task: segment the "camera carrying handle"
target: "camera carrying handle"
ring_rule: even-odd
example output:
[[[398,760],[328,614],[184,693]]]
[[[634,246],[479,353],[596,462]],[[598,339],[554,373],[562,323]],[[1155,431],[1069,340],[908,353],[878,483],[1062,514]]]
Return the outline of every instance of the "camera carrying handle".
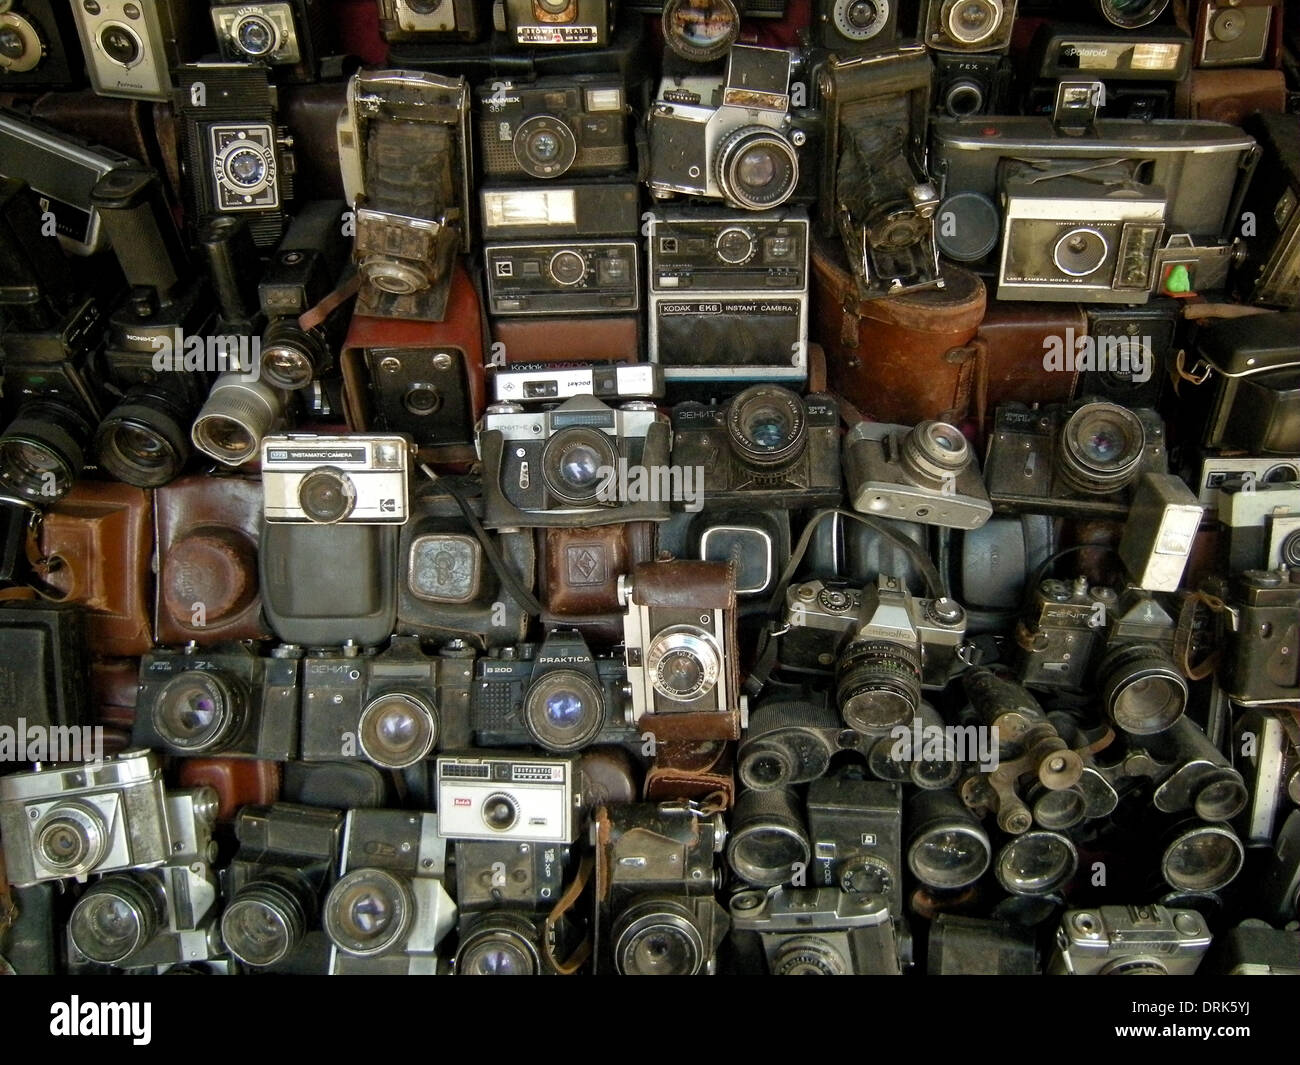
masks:
[[[554,950],[558,935],[557,927],[559,923],[578,901],[592,879],[595,869],[595,860],[591,854],[585,854],[582,859],[577,873],[544,920],[543,950],[547,961],[558,975],[573,975],[580,970],[592,953],[592,936],[585,933],[581,942],[568,958],[561,960],[555,956]]]

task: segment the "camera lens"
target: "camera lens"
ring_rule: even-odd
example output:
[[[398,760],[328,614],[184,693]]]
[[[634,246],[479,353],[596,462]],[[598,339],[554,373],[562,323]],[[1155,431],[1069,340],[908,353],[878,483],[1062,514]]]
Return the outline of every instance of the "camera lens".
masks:
[[[663,6],[661,24],[666,42],[677,55],[694,62],[707,62],[722,58],[738,37],[741,16],[733,0],[666,0]]]
[[[770,962],[770,973],[775,976],[796,975],[852,975],[853,969],[840,952],[827,940],[814,936],[797,936],[782,942]]]
[[[1300,529],[1289,533],[1284,537],[1279,547],[1279,560],[1281,565],[1290,568],[1300,568]]]
[[[437,712],[418,696],[402,692],[387,692],[370,701],[362,711],[358,725],[359,744],[363,754],[373,763],[386,769],[401,769],[413,765],[426,757],[435,745],[438,731]]]
[[[0,15],[0,72],[23,73],[34,69],[45,56],[45,46],[37,25],[20,13],[6,11]]]
[[[1130,29],[1143,27],[1155,21],[1163,13],[1170,0],[1093,0],[1094,6],[1105,19],[1117,27]]]
[[[408,885],[382,869],[355,869],[339,879],[330,891],[321,910],[325,933],[339,949],[356,956],[369,957],[388,953],[405,939],[414,918],[415,902]]]
[[[1003,7],[1000,0],[948,0],[942,15],[943,24],[949,36],[960,45],[973,46],[984,42],[997,31],[1003,15]]]
[[[88,872],[101,862],[107,853],[109,842],[108,828],[98,810],[86,804],[75,802],[65,802],[56,805],[48,811],[35,827],[33,835],[36,852],[44,866],[61,876],[77,876]]]
[[[1103,657],[1098,669],[1103,704],[1109,717],[1119,729],[1134,735],[1148,735],[1161,732],[1173,725],[1183,714],[1188,698],[1188,684],[1166,651],[1154,645],[1137,644],[1115,649]]]
[[[197,449],[226,465],[237,466],[255,458],[263,437],[284,417],[284,394],[265,383],[235,372],[222,375],[214,384],[192,427],[191,438]]]
[[[141,488],[154,488],[167,484],[180,474],[192,453],[187,428],[193,417],[193,410],[168,390],[146,386],[138,386],[128,391],[120,404],[109,413],[97,430],[95,444],[99,464],[115,479]]]
[[[142,47],[138,37],[127,27],[114,23],[109,23],[100,31],[99,40],[102,50],[111,60],[128,67],[138,62],[142,54]]]
[[[576,138],[571,128],[559,118],[548,114],[532,116],[518,125],[512,143],[517,164],[530,176],[541,179],[554,178],[562,175],[570,169],[575,161],[578,148]]]
[[[597,502],[601,491],[605,487],[616,464],[617,455],[610,437],[599,430],[582,427],[569,427],[554,433],[543,448],[542,457],[543,477],[550,492],[563,503],[576,506],[589,506]]]
[[[656,691],[668,699],[678,702],[690,702],[703,697],[716,686],[722,663],[721,656],[711,636],[702,630],[687,626],[675,626],[663,630],[654,637],[647,651],[646,666]]]
[[[806,867],[811,855],[811,847],[794,792],[783,789],[742,792],[735,805],[726,852],[728,864],[736,875],[748,884],[764,887],[772,887],[789,881],[800,866]]]
[[[328,352],[316,331],[303,331],[295,318],[278,318],[268,323],[261,340],[261,375],[271,386],[289,391],[306,388],[328,360]]]
[[[1098,402],[1083,405],[1071,415],[1063,428],[1057,450],[1056,470],[1070,487],[1085,494],[1097,495],[1113,493],[1127,486],[1136,476],[1146,443],[1144,426],[1133,412],[1115,404]]]
[[[152,940],[166,919],[156,880],[146,883],[133,875],[108,876],[91,886],[73,908],[68,923],[68,933],[73,946],[89,960],[105,964],[117,964],[129,958]]]
[[[961,888],[978,881],[988,867],[991,856],[989,840],[979,821],[964,805],[955,793],[949,790],[916,792],[910,803],[905,823],[911,827],[906,857],[911,871],[924,884],[939,891]]]
[[[573,0],[537,0],[537,5],[545,13],[553,16],[566,14],[575,1]]]
[[[234,957],[250,966],[267,967],[285,959],[302,938],[307,926],[306,911],[297,891],[282,883],[274,881],[256,881],[240,889],[221,917],[221,934],[227,948]]]
[[[730,442],[744,462],[770,469],[784,469],[801,457],[807,443],[807,417],[803,400],[793,392],[775,385],[759,385],[746,389],[733,399],[727,409],[727,426]]]
[[[965,436],[957,427],[943,422],[928,420],[917,424],[903,439],[899,457],[900,462],[911,478],[922,485],[939,491],[952,490],[955,476],[971,464],[971,451]]]
[[[749,744],[739,758],[738,773],[741,781],[747,788],[761,790],[783,787],[790,783],[795,771],[795,763],[789,752],[779,744]]]
[[[0,439],[0,484],[18,496],[44,504],[52,502],[65,494],[82,471],[93,427],[74,409],[58,402],[34,401],[23,405]]]
[[[866,41],[877,35],[887,25],[889,14],[889,0],[837,0],[833,15],[835,26],[840,35],[854,41]]]
[[[704,940],[688,909],[676,900],[669,898],[647,898],[632,904],[619,915],[612,928],[613,954],[616,969],[620,975],[697,975],[704,969],[707,960]]]
[[[519,814],[518,804],[512,796],[500,792],[490,795],[482,804],[481,817],[485,825],[494,832],[505,832],[514,827],[518,820]]]
[[[1228,768],[1215,773],[1207,774],[1204,783],[1200,784],[1193,800],[1193,808],[1197,816],[1205,821],[1218,822],[1230,820],[1242,811],[1249,801],[1250,796],[1239,774]]]
[[[1087,799],[1081,788],[1074,786],[1058,789],[1045,788],[1040,785],[1030,803],[1034,821],[1049,830],[1064,830],[1080,823],[1086,817]]]
[[[405,6],[412,12],[419,15],[427,15],[432,14],[440,8],[447,0],[405,0]]]
[[[1060,237],[1053,249],[1053,259],[1059,271],[1073,277],[1086,277],[1096,272],[1103,265],[1110,247],[1099,231],[1085,227],[1075,227]]]
[[[1011,894],[1040,896],[1050,894],[1063,887],[1076,873],[1078,862],[1077,851],[1068,837],[1049,831],[1031,831],[1009,841],[999,852],[995,866],[995,873],[1000,884]]]
[[[237,185],[246,190],[254,189],[265,183],[267,170],[265,158],[261,151],[251,146],[244,145],[236,147],[224,154],[224,172]]]
[[[342,520],[352,513],[357,499],[355,484],[345,472],[332,467],[319,467],[302,478],[298,488],[298,503],[309,520],[323,524],[332,524]]]
[[[717,150],[716,179],[726,198],[735,205],[748,210],[760,210],[777,206],[789,199],[798,183],[799,169],[797,155],[789,142],[768,128],[755,126],[738,128],[723,139]]]
[[[277,43],[276,29],[268,19],[258,14],[250,14],[245,16],[236,23],[232,30],[231,36],[238,49],[250,57],[258,58],[268,55],[274,51]]]
[[[920,659],[915,650],[893,641],[855,641],[847,647],[837,664],[837,700],[843,720],[853,729],[868,734],[878,734],[899,725],[909,725],[920,703]]]
[[[589,677],[573,670],[561,670],[545,674],[532,684],[524,698],[522,716],[526,728],[536,743],[547,750],[564,752],[577,750],[593,742],[605,723],[604,701],[599,686]]]
[[[1165,880],[1173,888],[1186,891],[1216,891],[1228,885],[1236,877],[1244,862],[1244,849],[1240,839],[1227,826],[1193,823],[1189,828],[1175,831],[1173,839],[1164,852],[1161,862],[1161,870]]]
[[[542,965],[536,942],[536,931],[522,916],[498,912],[482,917],[473,929],[462,935],[454,964],[455,975],[535,975]]]
[[[587,264],[585,258],[578,252],[568,249],[556,252],[551,258],[548,265],[548,271],[554,281],[561,285],[568,286],[573,286],[584,280],[587,274]]]
[[[238,735],[243,725],[245,702],[242,692],[232,686],[220,674],[204,671],[187,671],[176,676],[166,683],[159,693],[152,717],[155,729],[168,744],[191,753],[219,751]]]
[[[950,85],[945,96],[945,110],[952,117],[966,117],[978,114],[983,110],[985,103],[983,88],[977,82],[962,80]]]

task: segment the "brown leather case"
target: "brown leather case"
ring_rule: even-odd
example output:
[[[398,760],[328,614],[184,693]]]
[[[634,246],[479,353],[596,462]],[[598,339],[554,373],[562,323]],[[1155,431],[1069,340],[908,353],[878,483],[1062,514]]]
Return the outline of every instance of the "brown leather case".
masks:
[[[134,723],[135,709],[138,693],[139,664],[137,658],[119,659],[97,659],[92,662],[90,668],[91,697],[94,710],[92,717],[100,723],[122,730],[129,735]]]
[[[543,557],[541,593],[548,613],[556,620],[581,629],[587,636],[616,641],[622,638],[623,612],[618,600],[617,584],[620,576],[630,572],[634,565],[650,560],[654,554],[656,539],[655,522],[630,522],[622,525],[583,528],[538,530],[539,548]]]
[[[828,387],[867,417],[880,421],[910,425],[929,418],[959,422],[969,411],[975,380],[975,361],[967,347],[985,313],[986,297],[984,283],[972,272],[950,264],[944,267],[945,288],[868,301],[860,301],[855,280],[847,268],[840,240],[814,237],[812,252],[814,334],[826,351]]]
[[[225,822],[231,821],[240,807],[252,804],[260,805],[277,802],[280,796],[282,774],[280,764],[272,761],[231,758],[192,758],[179,761],[178,784],[181,788],[211,787],[217,792],[218,800],[217,820]]]
[[[161,644],[180,644],[192,641],[204,646],[234,640],[269,638],[270,630],[261,616],[257,555],[263,498],[260,481],[241,477],[185,476],[155,491],[154,505],[158,539],[159,573],[156,602],[156,637]],[[195,624],[199,603],[203,604],[204,625]]]
[[[538,318],[498,318],[491,321],[492,364],[509,366],[522,363],[587,362],[625,363],[638,361],[642,352],[640,315]]]
[[[583,805],[590,814],[603,806],[637,801],[639,773],[629,752],[617,747],[594,747],[582,752],[579,758],[579,771],[581,776]]]
[[[152,104],[137,100],[99,96],[89,89],[71,92],[47,93],[35,102],[32,108],[32,116],[59,129],[129,156],[145,164],[155,165],[162,160],[156,158],[152,135]]]
[[[298,85],[284,85],[279,88],[280,117],[292,132],[296,166],[295,195],[301,201],[312,199],[343,199],[343,191],[338,152],[336,126],[339,114],[346,104],[347,81],[335,81]]]
[[[40,537],[41,551],[48,564],[46,582],[69,601],[87,607],[87,643],[92,654],[110,657],[126,657],[143,654],[151,648],[151,602],[153,531],[151,492],[123,484],[82,481],[74,485],[70,492],[45,512]]]
[[[734,761],[734,747],[731,743],[716,741],[666,742],[658,745],[656,756],[646,776],[644,798],[648,801],[661,801],[671,799],[702,799],[714,795],[727,810],[733,806],[735,794]]]
[[[1285,75],[1280,69],[1245,69],[1199,70],[1193,69],[1185,80],[1179,83],[1176,92],[1176,112],[1179,117],[1218,121],[1239,126],[1247,116],[1256,113],[1285,114],[1287,91]]]

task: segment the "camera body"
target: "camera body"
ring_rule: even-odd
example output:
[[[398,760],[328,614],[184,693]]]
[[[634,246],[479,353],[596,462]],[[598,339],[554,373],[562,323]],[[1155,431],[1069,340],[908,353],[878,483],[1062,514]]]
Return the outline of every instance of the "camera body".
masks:
[[[176,67],[192,58],[190,53],[197,35],[192,22],[195,4],[179,0],[159,0],[149,3],[133,3],[128,0],[99,0],[93,3],[78,2],[71,5],[92,86],[97,94],[146,100],[167,101],[171,95],[171,74]]]
[[[456,40],[472,42],[478,40],[486,28],[485,22],[479,17],[479,5],[473,0],[378,0],[380,31],[389,43],[432,40]]]
[[[572,844],[581,830],[583,805],[577,756],[536,756],[525,754],[471,752],[439,755],[436,764],[436,783],[441,834],[448,839],[501,839],[515,842]]]
[[[434,748],[463,746],[468,740],[470,686],[473,672],[473,653],[427,656],[421,651],[419,637],[394,636],[387,650],[372,656],[341,653],[309,654],[302,662],[301,756],[306,762],[364,758],[386,770],[404,769],[430,756]]]
[[[325,0],[286,0],[282,2],[232,3],[213,0],[210,14],[221,54],[230,60],[265,64],[274,67],[290,81],[313,82],[319,73],[321,60],[327,49]]]
[[[266,437],[262,444],[262,472],[265,520],[270,523],[363,524],[404,524],[408,517],[408,481],[411,446],[406,436],[371,434],[325,435],[298,434]]]
[[[153,753],[134,749],[96,763],[78,764],[0,777],[0,829],[8,878],[18,888],[70,877],[85,881],[90,874],[163,865],[170,857],[171,845],[162,772]]]
[[[1248,570],[1233,579],[1229,603],[1238,613],[1234,623],[1225,635],[1224,669],[1220,681],[1224,691],[1235,702],[1246,706],[1294,703],[1300,693],[1300,568],[1271,570]]]
[[[1102,304],[1086,307],[1086,336],[1092,338],[1097,357],[1096,364],[1079,375],[1074,394],[1079,397],[1092,396],[1135,408],[1158,407],[1176,350],[1178,330],[1182,320],[1182,306],[1174,299],[1157,299],[1146,304],[1120,307]]]
[[[1240,484],[1224,484],[1218,491],[1218,517],[1227,534],[1224,555],[1228,574],[1255,569],[1276,569],[1280,567],[1300,567],[1300,484],[1288,482],[1276,483],[1257,483],[1253,478]]]
[[[1300,390],[1295,386],[1300,367],[1300,348],[1296,341],[1296,331],[1300,324],[1300,312],[1285,312],[1253,315],[1234,323],[1221,322],[1206,327],[1198,333],[1196,370],[1203,376],[1217,377],[1204,439],[1206,447],[1240,450],[1256,456],[1279,455],[1295,458],[1300,455]]]
[[[216,755],[281,761],[296,757],[298,746],[298,705],[299,661],[292,657],[260,657],[243,644],[208,649],[156,650],[141,658],[133,743],[180,757],[203,757]]]
[[[580,632],[574,629],[552,629],[540,645],[528,644],[505,648],[478,660],[470,707],[475,744],[486,747],[535,745],[555,753],[566,753],[594,745],[620,745],[640,750],[640,734],[630,717],[625,664],[621,656],[594,656]]]
[[[900,5],[899,0],[869,0],[865,3],[855,0],[817,0],[812,16],[814,36],[817,44],[841,55],[883,52],[891,51],[897,44],[899,35]]]
[[[883,896],[873,894],[855,895],[830,887],[800,889],[781,886],[768,891],[746,890],[731,897],[730,910],[733,934],[752,933],[759,935],[770,975],[896,975],[901,973],[894,922]]]
[[[1012,0],[925,0],[921,34],[924,45],[937,52],[971,53],[1005,51],[1010,47],[1012,28],[1016,17],[1017,1]]]
[[[1283,23],[1282,0],[1195,0],[1196,10],[1193,49],[1193,61],[1198,68],[1257,66],[1276,67],[1280,57]]]
[[[455,845],[456,886],[457,905],[461,914],[501,908],[535,911],[551,909],[561,895],[569,849],[561,845],[489,840],[461,839]]]
[[[671,414],[673,433],[672,465],[697,468],[704,469],[703,497],[711,509],[732,503],[793,509],[837,504],[842,494],[839,462],[839,406],[835,397],[827,393],[813,393],[803,397],[778,385],[753,385],[721,406],[689,401],[675,405]]]
[[[70,7],[55,0],[8,0],[0,5],[0,40],[5,41],[0,60],[0,84],[17,87],[38,86],[52,88],[75,88],[84,83],[82,71],[85,65]]]
[[[638,267],[638,247],[635,240],[578,242],[486,244],[484,250],[489,313],[497,317],[582,314],[625,314],[639,310],[641,285]]]
[[[816,781],[826,773],[835,754],[842,749],[859,749],[861,737],[855,732],[845,729],[832,706],[823,698],[813,696],[794,698],[767,697],[751,710],[745,736],[737,752],[737,777],[748,790],[759,791]]]
[[[1018,623],[1016,634],[1016,668],[1019,681],[1028,687],[1083,690],[1092,658],[1111,613],[1118,608],[1119,597],[1113,589],[1090,585],[1082,576],[1073,582],[1051,579],[1043,581],[1034,592],[1027,615]]]
[[[806,802],[809,838],[812,844],[811,884],[820,887],[830,887],[856,897],[873,896],[883,899],[890,914],[894,915],[902,939],[906,937],[903,917],[902,792],[901,784],[832,776],[813,781],[809,786]]]
[[[1014,69],[1009,59],[1001,54],[968,54],[940,53],[935,56],[936,72],[934,103],[936,112],[955,117],[968,117],[981,114],[1002,115],[1010,107]]]
[[[615,17],[615,4],[610,0],[494,0],[493,13],[495,28],[519,48],[554,47],[603,47],[608,44]]]
[[[1212,939],[1203,917],[1194,910],[1170,910],[1160,905],[1147,906],[1104,906],[1091,910],[1070,910],[1062,916],[1054,950],[1046,966],[1048,975],[1193,975]]]

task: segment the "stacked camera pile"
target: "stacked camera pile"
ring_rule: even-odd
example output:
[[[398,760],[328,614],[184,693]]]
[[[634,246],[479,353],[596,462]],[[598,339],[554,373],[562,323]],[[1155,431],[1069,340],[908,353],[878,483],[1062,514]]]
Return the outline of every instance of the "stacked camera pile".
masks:
[[[1300,971],[1300,55],[1277,0],[1091,0],[1068,25],[1031,0],[360,0],[193,4],[174,0],[0,0],[0,965],[31,972],[773,974]]]

